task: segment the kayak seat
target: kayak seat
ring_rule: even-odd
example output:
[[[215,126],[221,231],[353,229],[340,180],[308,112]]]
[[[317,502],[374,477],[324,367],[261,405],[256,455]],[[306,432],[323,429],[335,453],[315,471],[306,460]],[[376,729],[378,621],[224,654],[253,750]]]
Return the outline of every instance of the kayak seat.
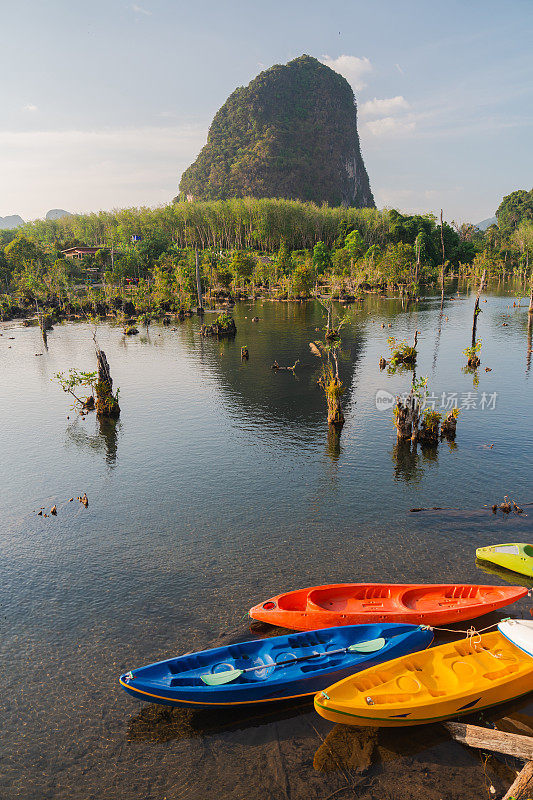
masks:
[[[486,673],[482,676],[488,680],[498,680],[503,677],[511,674],[519,670],[520,664],[511,664],[501,669]]]
[[[478,604],[481,600],[479,591],[477,587],[467,586],[453,586],[444,591],[438,589],[430,590],[423,587],[419,587],[406,591],[401,598],[404,605],[416,611],[439,608],[443,610],[454,606],[474,604]]]
[[[308,589],[297,591],[282,595],[278,598],[277,603],[278,609],[282,611],[305,611],[307,606],[307,601]]]
[[[169,685],[170,687],[181,686],[204,686],[204,684],[200,678],[195,676],[191,676],[187,677],[175,677],[170,680]]]
[[[308,596],[308,607],[311,611],[314,608],[321,611],[328,611],[336,614],[341,613],[358,613],[375,610],[380,611],[392,610],[396,607],[391,598],[391,590],[387,587],[373,586],[350,588],[345,587],[320,589],[313,589]]]
[[[528,556],[533,557],[533,545],[530,545],[528,544],[524,546],[523,550],[524,554]]]

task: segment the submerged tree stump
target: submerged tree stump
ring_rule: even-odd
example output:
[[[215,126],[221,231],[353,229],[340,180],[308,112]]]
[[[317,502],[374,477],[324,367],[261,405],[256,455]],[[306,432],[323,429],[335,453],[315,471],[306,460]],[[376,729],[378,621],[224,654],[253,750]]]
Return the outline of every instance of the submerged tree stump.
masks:
[[[212,325],[202,324],[200,331],[200,335],[205,336],[230,337],[234,337],[237,332],[236,324],[233,318],[226,314],[221,314]]]
[[[96,411],[98,416],[116,418],[120,415],[120,409],[117,397],[113,393],[113,382],[111,377],[110,370],[105,353],[97,347],[96,351],[97,361],[98,379],[95,387],[96,395]]]
[[[456,437],[457,414],[455,412],[452,408],[448,413],[442,422],[441,429],[441,438],[444,438],[449,441],[454,441]]]
[[[412,392],[403,402],[400,397],[397,397],[394,412],[394,423],[397,430],[397,437],[399,441],[406,441],[411,440],[416,441],[418,432],[418,422],[420,414],[418,398]]]
[[[324,391],[326,398],[328,413],[328,424],[340,430],[344,424],[345,420],[342,408],[341,401],[342,396],[345,392],[345,388],[339,376],[338,363],[337,354],[333,352],[330,360],[323,364],[322,375],[319,382]]]
[[[441,415],[434,411],[426,410],[422,416],[419,431],[418,429],[417,440],[422,444],[433,446],[437,446],[439,439],[439,432]]]

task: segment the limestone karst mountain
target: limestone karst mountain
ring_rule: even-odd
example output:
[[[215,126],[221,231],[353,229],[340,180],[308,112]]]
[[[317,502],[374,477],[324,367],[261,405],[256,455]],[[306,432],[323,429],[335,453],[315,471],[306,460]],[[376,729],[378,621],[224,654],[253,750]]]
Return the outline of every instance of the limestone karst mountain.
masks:
[[[276,65],[261,73],[246,87],[237,88],[216,114],[210,128],[207,142],[196,160],[182,175],[179,190],[179,200],[209,200],[248,196],[257,197],[277,197],[360,207],[374,207],[374,200],[359,145],[356,104],[352,90],[346,79],[314,58],[304,55],[284,65]]]

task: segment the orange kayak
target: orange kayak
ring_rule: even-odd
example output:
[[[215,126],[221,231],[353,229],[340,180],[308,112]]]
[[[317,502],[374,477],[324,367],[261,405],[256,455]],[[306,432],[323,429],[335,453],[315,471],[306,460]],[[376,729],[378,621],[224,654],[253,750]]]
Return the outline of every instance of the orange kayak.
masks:
[[[525,596],[529,590],[523,587],[446,584],[335,584],[307,588],[280,594],[253,607],[249,612],[251,618],[289,629],[298,630],[313,630],[332,626],[388,622],[415,624],[441,625],[464,620],[470,620],[512,603]]]

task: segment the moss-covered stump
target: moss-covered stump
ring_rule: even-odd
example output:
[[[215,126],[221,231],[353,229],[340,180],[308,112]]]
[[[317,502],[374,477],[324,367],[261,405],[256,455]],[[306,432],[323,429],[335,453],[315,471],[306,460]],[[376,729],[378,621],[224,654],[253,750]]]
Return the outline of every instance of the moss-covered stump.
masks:
[[[441,415],[437,412],[431,409],[426,409],[422,415],[420,426],[417,437],[418,441],[422,444],[434,446],[438,444]]]
[[[330,362],[324,363],[323,368],[322,375],[319,382],[325,393],[328,411],[328,424],[333,426],[338,429],[343,427],[345,420],[341,403],[341,398],[345,391],[345,388],[338,376],[338,365],[335,358],[335,369]]]
[[[109,367],[105,353],[98,348],[97,353],[98,380],[95,386],[96,398],[96,411],[98,416],[116,419],[120,414],[120,409],[118,401],[118,391],[113,395],[113,382],[110,373]]]
[[[201,326],[200,333],[203,336],[231,337],[236,335],[237,331],[236,325],[234,319],[226,313],[223,313],[217,318],[213,324],[209,325],[204,324]]]
[[[416,439],[418,431],[418,423],[420,412],[418,398],[412,392],[403,402],[400,397],[397,398],[393,413],[393,418],[395,426],[397,430],[397,437],[398,441],[407,441],[412,439]]]
[[[440,437],[450,441],[454,441],[456,437],[456,428],[459,409],[455,408],[450,410],[442,422]]]

